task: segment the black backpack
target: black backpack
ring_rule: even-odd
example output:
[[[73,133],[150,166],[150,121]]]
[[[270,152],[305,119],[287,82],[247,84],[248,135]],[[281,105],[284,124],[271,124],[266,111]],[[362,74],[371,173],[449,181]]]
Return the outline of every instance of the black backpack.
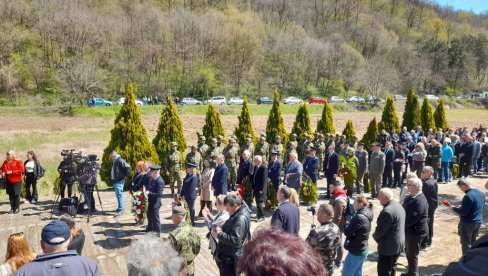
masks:
[[[77,215],[78,210],[79,200],[77,196],[74,196],[70,198],[62,198],[60,201],[59,205],[59,209],[61,212],[70,214],[73,218],[74,217]]]

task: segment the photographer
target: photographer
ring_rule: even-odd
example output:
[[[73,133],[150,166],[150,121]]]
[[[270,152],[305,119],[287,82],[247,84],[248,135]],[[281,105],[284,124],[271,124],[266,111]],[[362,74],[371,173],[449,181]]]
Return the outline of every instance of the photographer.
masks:
[[[87,155],[87,152],[83,150],[80,150],[80,157],[77,161],[77,172],[78,180],[81,190],[83,190],[84,196],[83,210],[87,210],[89,207],[91,211],[96,211],[95,206],[95,202],[93,194],[94,187],[97,183],[97,172],[100,168],[100,165],[97,161],[97,155]]]
[[[316,229],[314,224],[311,230],[306,240],[306,241],[321,257],[324,267],[328,270],[328,274],[332,276],[334,265],[334,260],[337,254],[337,250],[341,243],[341,232],[338,226],[332,222],[334,215],[334,208],[329,204],[321,204],[318,209],[317,214],[317,219],[321,225]],[[311,207],[310,211],[314,214],[315,212],[315,207]]]
[[[57,169],[60,174],[60,192],[61,198],[64,198],[66,185],[68,187],[68,197],[70,198],[72,195],[72,191],[73,185],[76,179],[76,165],[73,158],[73,152],[69,151],[63,150],[61,154],[63,157],[63,162],[62,160]]]

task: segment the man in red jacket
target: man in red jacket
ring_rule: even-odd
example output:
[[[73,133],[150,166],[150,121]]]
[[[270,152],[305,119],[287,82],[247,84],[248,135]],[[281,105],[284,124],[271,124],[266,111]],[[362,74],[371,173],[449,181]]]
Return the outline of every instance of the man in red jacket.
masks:
[[[15,151],[9,150],[6,154],[6,159],[3,163],[0,169],[4,178],[6,178],[6,191],[9,196],[10,203],[11,209],[9,214],[17,214],[20,210],[20,196],[22,184],[23,175],[24,171],[24,165],[22,160],[16,158]]]

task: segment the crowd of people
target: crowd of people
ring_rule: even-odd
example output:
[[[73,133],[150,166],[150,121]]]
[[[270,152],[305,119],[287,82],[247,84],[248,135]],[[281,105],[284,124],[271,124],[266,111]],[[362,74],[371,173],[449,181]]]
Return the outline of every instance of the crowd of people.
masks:
[[[297,275],[313,271],[315,275],[332,275],[336,269],[342,266],[342,275],[361,275],[363,263],[368,255],[373,216],[371,200],[378,200],[383,207],[376,222],[372,237],[378,245],[378,275],[395,275],[397,259],[405,253],[408,263],[406,275],[418,275],[418,257],[420,251],[432,245],[434,233],[434,217],[438,204],[438,183],[449,183],[458,178],[457,187],[466,194],[461,205],[449,207],[460,216],[459,231],[463,254],[467,254],[476,241],[482,221],[485,200],[482,192],[472,187],[467,177],[484,172],[488,174],[488,141],[485,128],[479,127],[470,132],[465,128],[435,132],[418,127],[410,132],[406,128],[399,134],[382,131],[369,150],[354,138],[348,141],[344,135],[316,134],[314,140],[310,134],[304,134],[300,142],[297,135],[291,134],[289,143],[282,145],[280,136],[274,137],[274,143],[267,144],[265,134],[261,134],[258,143],[254,145],[251,137],[246,138],[244,145],[238,145],[235,136],[229,137],[225,145],[223,136],[215,137],[208,146],[205,137],[200,136],[198,144],[190,146],[190,152],[183,158],[177,148],[177,143],[171,142],[171,149],[161,166],[142,160],[135,164],[136,170],[130,189],[136,225],[143,226],[147,217],[147,236],[134,242],[129,252],[129,275],[193,275],[195,271],[193,261],[202,248],[200,238],[193,227],[198,219],[205,220],[208,230],[209,248],[222,275]],[[16,158],[14,151],[9,151],[1,168],[12,208],[11,213],[18,213],[22,181],[30,189],[25,198],[34,204],[37,200],[36,181],[45,173],[31,150],[24,163]],[[321,204],[317,210],[318,226],[314,226],[305,240],[299,239],[300,221],[300,191],[305,180],[315,185],[322,178],[326,178],[327,192],[321,196],[330,199],[330,204]],[[81,255],[83,234],[67,216],[61,220],[68,226],[69,234],[58,232],[47,237],[41,244],[46,255],[58,253],[61,259]],[[115,216],[124,214],[124,181],[131,173],[131,166],[115,151],[109,156],[112,163],[111,178],[118,204]],[[251,215],[253,208],[243,199],[243,188],[250,188],[256,205],[256,221],[261,223],[265,219],[264,205],[270,198],[269,187],[274,188],[278,205],[271,218],[270,229],[258,231],[251,239]],[[165,240],[158,238],[161,233],[160,211],[163,192],[168,183],[173,197],[172,220],[176,227]],[[5,271],[18,269],[24,264],[17,275],[33,272],[32,264],[43,263],[43,255],[37,258],[24,252],[24,262],[7,259]],[[93,276],[100,272],[85,258],[79,262]],[[342,179],[345,170],[355,170],[355,179],[346,181]],[[364,194],[368,181],[371,191],[370,198]],[[195,201],[200,195],[199,213],[195,211]],[[285,264],[288,257],[297,260],[292,266]],[[53,251],[52,239],[59,240],[55,248],[65,251]],[[400,189],[399,201],[394,199],[394,189]],[[76,249],[78,254],[68,253],[67,249]],[[181,174],[183,167],[187,173],[182,180]],[[243,187],[245,182],[250,182],[250,187]],[[44,228],[49,233],[49,224]],[[163,255],[157,248],[165,250]]]

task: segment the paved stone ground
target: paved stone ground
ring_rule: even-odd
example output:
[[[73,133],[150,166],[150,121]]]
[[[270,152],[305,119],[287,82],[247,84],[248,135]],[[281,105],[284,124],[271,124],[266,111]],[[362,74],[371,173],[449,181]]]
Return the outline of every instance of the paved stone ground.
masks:
[[[81,215],[76,218],[83,226],[86,238],[83,255],[89,256],[98,262],[104,275],[127,275],[127,264],[126,254],[131,241],[144,234],[144,228],[134,227],[132,215],[128,212],[122,216],[115,218],[111,211],[116,210],[116,200],[112,190],[100,191],[104,212],[98,212],[93,215],[90,222],[86,223],[86,217]],[[458,260],[461,255],[461,248],[457,234],[458,217],[443,206],[439,206],[435,215],[433,247],[419,255],[420,275],[427,275],[443,272],[445,268],[450,262]],[[5,256],[7,237],[13,233],[24,232],[28,237],[29,241],[35,252],[41,252],[39,241],[41,229],[50,219],[50,214],[53,198],[41,198],[37,205],[25,204],[21,205],[21,213],[16,215],[8,215],[9,205],[5,200],[0,203],[0,231],[0,237],[4,237],[0,243],[0,260],[4,260]],[[201,251],[195,260],[196,268],[196,275],[218,275],[218,270],[208,250],[208,242],[205,237],[207,230],[202,220],[199,220],[196,225],[202,241]],[[439,197],[448,199],[454,204],[459,204],[463,195],[453,181],[449,184],[439,184]],[[170,219],[170,208],[171,200],[170,196],[165,196],[161,210],[163,237],[167,237],[167,233],[174,229]],[[376,262],[374,256],[376,249],[376,244],[371,237],[370,242],[370,255],[364,265],[363,275],[376,275]],[[312,221],[312,217],[304,205],[301,209],[301,224],[300,237],[305,238],[309,232]],[[257,224],[253,215],[252,231],[269,226],[272,211],[268,211],[266,221]],[[484,183],[488,178],[487,174],[482,176],[470,179],[478,188],[484,191]],[[376,218],[382,208],[377,201],[373,201],[375,218],[374,217],[372,232],[376,226]],[[407,264],[406,258],[400,257],[398,267],[400,272],[404,272]],[[126,210],[130,210],[130,195],[125,193]],[[325,192],[325,181],[321,180],[319,184],[320,192]],[[488,232],[487,225],[483,225],[480,235]],[[199,200],[195,209],[199,210]],[[102,209],[97,201],[97,209]],[[170,189],[165,189],[167,195]],[[325,199],[318,202],[325,203]]]

